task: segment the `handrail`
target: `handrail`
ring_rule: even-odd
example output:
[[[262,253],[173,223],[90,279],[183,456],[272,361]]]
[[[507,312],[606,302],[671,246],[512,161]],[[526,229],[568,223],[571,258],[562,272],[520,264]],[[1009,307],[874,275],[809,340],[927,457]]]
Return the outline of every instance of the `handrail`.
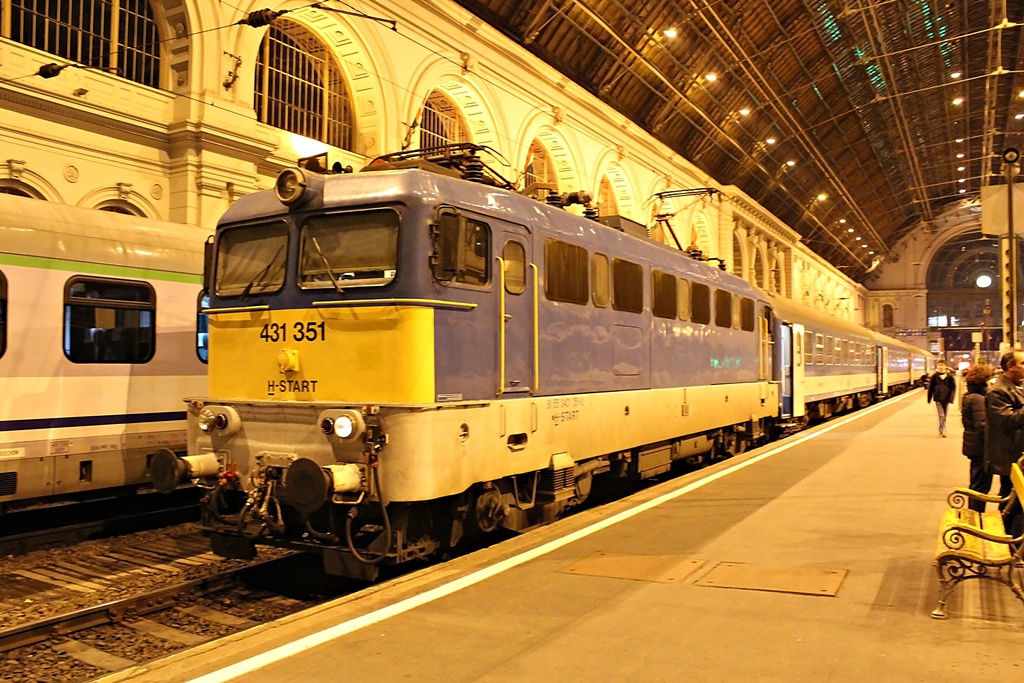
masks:
[[[498,328],[499,332],[499,387],[496,396],[500,397],[504,392],[505,372],[505,278],[504,259],[500,256],[496,256],[499,267],[499,324]]]
[[[213,315],[225,313],[248,312],[262,311],[269,310],[269,305],[258,305],[234,307],[216,308],[210,308],[200,311],[201,312],[209,315]]]
[[[428,299],[406,298],[389,298],[384,299],[342,300],[313,301],[312,306],[318,308],[343,307],[357,307],[379,305],[408,306],[419,306],[441,308],[451,308],[463,310],[470,310],[478,306],[474,303]]]
[[[538,284],[539,280],[538,269],[535,263],[531,262],[530,266],[533,272],[533,377],[533,381],[530,393],[533,395],[539,390],[539,297]]]

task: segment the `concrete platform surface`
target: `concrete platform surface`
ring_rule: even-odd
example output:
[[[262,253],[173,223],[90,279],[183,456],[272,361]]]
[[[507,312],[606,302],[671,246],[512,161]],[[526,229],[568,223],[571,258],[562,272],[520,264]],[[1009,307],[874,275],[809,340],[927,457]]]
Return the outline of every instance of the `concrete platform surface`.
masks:
[[[693,474],[654,486],[616,503],[582,513],[492,548],[425,570],[268,625],[104,679],[108,681],[303,682],[350,680],[395,681],[680,681],[781,680],[1007,681],[1024,679],[1024,608],[1003,585],[972,580],[958,587],[948,603],[948,621],[931,619],[939,587],[932,563],[940,517],[950,490],[968,481],[968,461],[961,454],[960,413],[951,409],[948,438],[939,438],[934,408],[916,391]],[[760,578],[817,568],[841,579],[835,596],[702,586],[721,563],[743,564]],[[636,580],[562,571],[598,553],[679,558],[647,563],[676,569]],[[670,576],[688,565],[700,565],[683,579]]]

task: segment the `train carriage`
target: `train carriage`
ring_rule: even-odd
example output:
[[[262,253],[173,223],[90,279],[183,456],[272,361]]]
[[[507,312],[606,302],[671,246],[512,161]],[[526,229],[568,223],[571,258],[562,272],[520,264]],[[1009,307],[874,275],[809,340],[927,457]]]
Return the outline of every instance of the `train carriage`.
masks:
[[[0,408],[0,510],[110,496],[150,487],[147,458],[158,446],[177,452],[185,451],[185,413],[178,397],[204,389],[206,367],[198,356],[197,316],[206,230],[164,222],[0,194],[0,331],[3,337],[0,366],[4,387]]]
[[[204,517],[215,551],[230,557],[250,557],[257,542],[319,552],[331,573],[374,578],[380,562],[399,562],[444,551],[467,533],[525,529],[550,520],[587,497],[594,476],[601,474],[639,479],[665,472],[675,461],[740,450],[763,439],[782,418],[781,366],[774,361],[779,318],[772,308],[787,306],[732,275],[663,245],[634,237],[561,208],[580,195],[564,195],[548,205],[520,195],[496,179],[481,177],[474,148],[460,158],[444,156],[448,169],[423,161],[381,160],[359,174],[323,176],[298,169],[282,171],[275,189],[239,199],[219,223],[210,272],[210,382],[208,394],[189,399],[188,456],[161,449],[152,456],[156,486],[167,490],[189,479],[211,485]],[[850,324],[848,334],[868,348],[871,334]],[[470,168],[474,182],[458,177],[452,168]]]

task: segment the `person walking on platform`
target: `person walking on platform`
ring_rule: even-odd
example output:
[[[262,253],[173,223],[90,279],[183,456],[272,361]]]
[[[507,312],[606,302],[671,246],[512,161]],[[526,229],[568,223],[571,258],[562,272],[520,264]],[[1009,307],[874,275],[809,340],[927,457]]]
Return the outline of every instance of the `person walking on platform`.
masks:
[[[984,461],[986,472],[991,475],[1000,475],[1000,497],[1007,497],[1012,489],[1010,475],[1011,465],[1021,457],[1021,431],[1024,427],[1024,390],[1021,385],[1024,380],[1024,351],[1014,349],[1004,353],[1000,359],[1001,374],[989,388],[985,396],[986,414],[986,425],[984,443]],[[1020,533],[1021,512],[1020,501],[1014,501],[1013,507],[1005,517],[1004,522],[1006,532],[1015,536]]]
[[[936,371],[930,380],[928,385],[927,402],[935,402],[939,423],[939,435],[946,438],[946,419],[948,406],[956,397],[956,381],[943,361],[939,361]]]
[[[962,453],[970,460],[970,478],[969,489],[988,495],[992,484],[992,475],[986,471],[984,460],[984,443],[986,419],[986,405],[985,398],[988,382],[993,373],[989,366],[976,364],[967,369],[964,376],[967,389],[967,393],[962,397],[961,414],[964,431],[963,436]],[[970,509],[980,512],[984,512],[985,502],[971,499],[969,503]]]

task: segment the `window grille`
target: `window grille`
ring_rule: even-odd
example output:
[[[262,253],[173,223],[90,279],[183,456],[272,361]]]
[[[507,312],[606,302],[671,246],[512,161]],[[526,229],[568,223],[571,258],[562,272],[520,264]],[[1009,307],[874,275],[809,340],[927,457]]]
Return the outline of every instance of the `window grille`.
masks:
[[[160,86],[160,40],[152,9],[148,0],[0,0],[0,9],[11,19],[2,23],[7,29],[2,36],[70,61],[114,72],[129,80],[152,87]]]
[[[526,192],[543,200],[548,194],[547,189],[539,190],[536,194],[530,191],[531,186],[536,184],[549,185],[557,190],[557,178],[554,171],[553,163],[545,147],[538,140],[534,140],[530,148],[524,173],[524,188]]]
[[[467,123],[456,105],[446,94],[438,90],[434,90],[428,97],[423,107],[419,129],[419,143],[420,149],[428,149],[472,141]]]
[[[344,149],[353,150],[353,116],[349,94],[341,68],[324,43],[307,29],[296,22],[278,18],[270,27],[261,47],[257,61],[255,103],[258,120],[272,126]]]

